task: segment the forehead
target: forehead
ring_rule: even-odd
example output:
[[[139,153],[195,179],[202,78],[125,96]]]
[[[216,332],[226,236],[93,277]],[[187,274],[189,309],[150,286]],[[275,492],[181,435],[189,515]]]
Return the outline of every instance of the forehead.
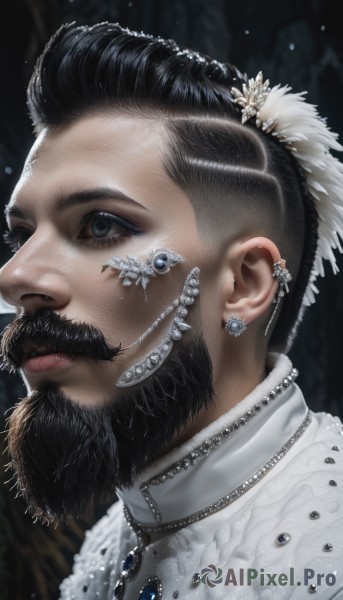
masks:
[[[124,193],[142,201],[152,198],[156,195],[180,194],[180,190],[167,174],[163,166],[163,134],[161,122],[153,119],[115,114],[103,113],[82,118],[71,124],[55,131],[43,130],[36,141],[27,158],[22,175],[14,191],[10,205],[30,202],[33,198],[36,204],[43,194],[46,202],[60,192],[76,190],[87,187],[114,185]]]

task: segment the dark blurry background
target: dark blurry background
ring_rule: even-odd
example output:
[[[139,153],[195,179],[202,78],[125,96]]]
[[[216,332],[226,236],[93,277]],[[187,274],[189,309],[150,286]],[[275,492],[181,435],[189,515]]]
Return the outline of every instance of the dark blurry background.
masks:
[[[339,133],[343,143],[343,55],[341,26],[343,14],[343,3],[338,0],[286,0],[248,0],[244,2],[216,0],[0,0],[0,227],[3,232],[2,207],[8,199],[22,168],[23,162],[33,140],[25,103],[25,90],[36,59],[51,35],[62,23],[76,21],[80,24],[90,24],[104,20],[119,21],[123,26],[176,40],[179,44],[198,50],[222,61],[230,61],[253,77],[262,69],[273,85],[279,83],[291,85],[295,91],[308,90],[308,100],[318,106],[321,115],[327,117],[330,127]],[[84,528],[92,523],[74,522],[55,530],[32,522],[21,500],[15,498],[10,485],[4,483],[10,476],[1,465],[0,479],[3,485],[0,494],[0,600],[56,599],[59,581],[70,571],[72,558],[82,540]],[[311,408],[343,415],[343,404],[340,372],[342,368],[341,337],[343,330],[343,283],[341,275],[334,277],[328,269],[328,276],[319,282],[320,293],[316,305],[308,310],[291,353],[291,358],[300,371],[299,381]],[[5,427],[4,413],[25,393],[18,378],[0,373],[0,429]],[[0,263],[5,262],[9,254],[0,239]],[[2,316],[0,320],[0,331],[6,324],[9,318]],[[98,518],[106,508],[99,506]],[[343,260],[339,256],[339,263],[342,270]]]

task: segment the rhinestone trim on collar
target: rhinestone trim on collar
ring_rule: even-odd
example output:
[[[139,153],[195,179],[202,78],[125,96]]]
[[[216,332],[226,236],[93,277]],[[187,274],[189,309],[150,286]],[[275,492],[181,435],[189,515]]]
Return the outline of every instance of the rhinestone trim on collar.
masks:
[[[159,525],[162,520],[162,515],[155,501],[150,494],[150,486],[157,486],[162,484],[169,479],[171,479],[183,471],[194,465],[222,444],[221,443],[227,439],[255,416],[266,406],[291,385],[298,376],[299,372],[296,368],[292,368],[288,376],[285,378],[257,403],[229,426],[225,428],[199,446],[180,461],[176,462],[167,469],[140,486],[140,490],[153,516]]]
[[[311,415],[309,410],[304,420],[282,448],[271,457],[269,461],[265,464],[249,478],[231,492],[214,503],[195,513],[187,517],[161,525],[148,526],[138,522],[132,517],[126,505],[124,507],[124,513],[130,526],[138,529],[146,533],[158,533],[176,529],[187,526],[225,508],[248,491],[262,479],[286,454],[293,446],[296,441],[300,438],[311,422]]]

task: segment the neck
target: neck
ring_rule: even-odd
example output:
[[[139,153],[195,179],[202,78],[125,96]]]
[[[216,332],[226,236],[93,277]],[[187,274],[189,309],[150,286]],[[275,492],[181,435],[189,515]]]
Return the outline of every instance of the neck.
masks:
[[[238,352],[235,357],[231,356],[231,358],[222,360],[219,370],[221,375],[217,375],[214,371],[214,402],[209,409],[203,411],[190,423],[180,432],[176,434],[172,442],[165,452],[167,452],[186,442],[199,432],[226,413],[238,404],[256,388],[265,378],[268,372],[265,355],[259,360],[245,349],[244,352]]]

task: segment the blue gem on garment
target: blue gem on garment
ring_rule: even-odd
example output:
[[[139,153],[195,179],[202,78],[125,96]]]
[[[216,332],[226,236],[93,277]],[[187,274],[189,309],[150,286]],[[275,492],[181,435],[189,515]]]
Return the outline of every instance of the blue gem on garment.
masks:
[[[142,554],[141,550],[137,545],[133,550],[129,552],[124,561],[122,567],[122,577],[129,579],[135,574],[139,567],[141,562]]]
[[[129,571],[132,566],[134,559],[133,554],[130,552],[127,556],[125,560],[124,561],[123,566],[123,570],[128,571]]]
[[[152,577],[147,581],[145,585],[141,590],[139,595],[138,600],[162,600],[162,582],[156,577]]]
[[[125,589],[125,581],[123,577],[122,577],[116,582],[114,590],[114,599],[117,600],[117,599],[120,600],[123,596]]]

